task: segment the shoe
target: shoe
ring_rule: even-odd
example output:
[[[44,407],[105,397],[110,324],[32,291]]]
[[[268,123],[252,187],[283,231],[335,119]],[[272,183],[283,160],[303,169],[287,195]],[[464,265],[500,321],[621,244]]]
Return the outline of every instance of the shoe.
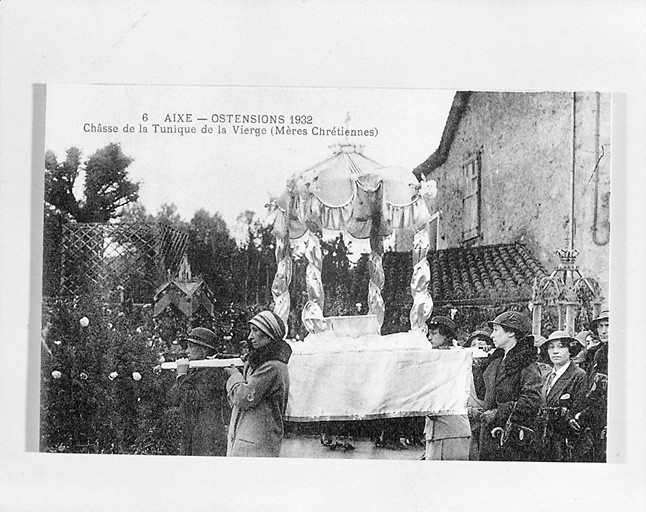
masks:
[[[332,451],[336,451],[338,449],[342,449],[343,447],[343,443],[338,442],[334,442],[329,445],[329,449]]]
[[[326,434],[322,433],[320,433],[320,441],[323,446],[327,446],[330,447],[333,443],[332,444],[332,439],[327,436]]]

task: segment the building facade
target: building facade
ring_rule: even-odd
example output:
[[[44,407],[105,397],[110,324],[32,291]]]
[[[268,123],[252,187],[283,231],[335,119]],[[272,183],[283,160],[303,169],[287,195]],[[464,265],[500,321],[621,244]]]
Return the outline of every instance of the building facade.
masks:
[[[438,194],[432,206],[439,214],[432,228],[439,249],[522,243],[548,272],[557,267],[560,258],[555,251],[573,247],[578,253],[576,263],[583,274],[598,280],[607,303],[609,284],[611,133],[611,99],[609,94],[593,92],[576,93],[568,92],[458,92],[454,98],[439,148],[414,170],[416,175],[437,181]]]

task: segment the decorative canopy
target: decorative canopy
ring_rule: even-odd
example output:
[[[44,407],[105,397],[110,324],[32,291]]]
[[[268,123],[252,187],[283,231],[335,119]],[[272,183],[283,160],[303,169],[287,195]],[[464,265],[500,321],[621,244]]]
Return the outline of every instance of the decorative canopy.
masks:
[[[413,300],[410,316],[412,330],[424,329],[425,321],[432,312],[433,302],[428,291],[430,273],[426,256],[429,246],[428,224],[430,215],[425,199],[434,197],[436,192],[435,181],[418,182],[416,176],[400,167],[385,167],[363,155],[361,146],[345,143],[335,146],[331,157],[291,177],[284,192],[272,204],[277,210],[274,222],[277,270],[272,287],[275,313],[286,322],[290,309],[289,286],[292,275],[290,239],[306,237],[305,256],[308,262],[306,277],[308,300],[301,313],[302,322],[310,333],[320,333],[334,328],[333,322],[323,316],[324,294],[322,279],[322,252],[320,242],[322,230],[343,230],[356,238],[370,239],[368,312],[374,319],[379,333],[383,322],[385,306],[381,294],[385,282],[382,262],[383,246],[382,239],[396,228],[414,228],[413,271],[410,287]],[[365,318],[350,319],[358,325],[365,325]]]
[[[288,180],[286,189],[275,202],[276,207],[283,212],[289,212],[289,227],[280,224],[285,221],[282,216],[277,216],[274,226],[277,235],[289,232],[291,239],[300,238],[311,228],[315,229],[344,230],[354,237],[364,239],[370,237],[374,222],[378,224],[378,233],[381,237],[389,235],[394,228],[412,227],[417,231],[429,221],[430,215],[423,195],[434,196],[434,182],[419,182],[412,172],[400,167],[390,167],[384,166],[363,155],[361,146],[346,143],[335,146],[333,156],[303,171],[297,173]]]

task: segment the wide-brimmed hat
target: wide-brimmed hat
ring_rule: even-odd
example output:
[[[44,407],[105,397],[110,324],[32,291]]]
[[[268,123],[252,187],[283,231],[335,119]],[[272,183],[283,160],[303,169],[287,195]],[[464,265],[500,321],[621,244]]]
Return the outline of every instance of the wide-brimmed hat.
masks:
[[[547,351],[547,350],[551,341],[559,341],[568,347],[570,354],[572,357],[578,354],[584,347],[577,339],[571,336],[565,331],[558,330],[551,333],[547,339],[541,346],[541,350]]]
[[[587,340],[586,342],[588,336],[593,336],[596,334],[592,331],[588,330],[584,330],[580,332],[575,336],[576,340],[584,346],[588,345],[587,344]]]
[[[430,319],[427,323],[429,328],[434,328],[434,326],[443,326],[450,331],[452,337],[456,335],[457,329],[455,322],[448,317],[442,316],[435,316]]]
[[[182,341],[186,341],[215,350],[219,349],[218,348],[217,336],[214,332],[207,328],[202,327],[198,327],[193,329],[189,332],[187,336],[183,337]]]
[[[605,320],[609,321],[609,310],[602,310],[597,317],[592,320],[590,324],[590,328],[591,330],[596,332],[597,327],[599,322],[603,320]]]
[[[539,334],[534,336],[534,347],[535,347],[539,348],[543,346],[547,340],[548,339]]]
[[[499,315],[492,321],[487,323],[492,330],[494,325],[499,325],[506,328],[515,330],[520,333],[522,337],[527,336],[531,331],[531,325],[524,315],[516,311],[508,311]]]

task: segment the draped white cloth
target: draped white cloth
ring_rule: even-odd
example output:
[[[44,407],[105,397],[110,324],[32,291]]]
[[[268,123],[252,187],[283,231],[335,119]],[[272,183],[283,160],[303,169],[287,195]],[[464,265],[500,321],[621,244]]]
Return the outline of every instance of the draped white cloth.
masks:
[[[433,415],[466,414],[466,405],[469,393],[472,355],[470,350],[458,348],[447,350],[432,349],[423,333],[414,331],[383,336],[369,335],[358,338],[340,338],[328,331],[309,335],[304,342],[291,343],[293,353],[289,363],[290,389],[286,418],[290,421],[360,420],[399,417]]]
[[[319,333],[326,329],[324,314],[324,291],[322,281],[322,259],[319,236],[322,230],[345,231],[357,239],[370,238],[371,244],[368,311],[378,319],[379,327],[383,322],[385,307],[381,293],[384,283],[384,276],[381,260],[383,249],[381,240],[395,229],[411,228],[415,231],[414,272],[411,282],[413,305],[410,313],[411,327],[420,331],[432,311],[433,303],[427,289],[430,276],[426,255],[429,245],[426,232],[430,218],[427,200],[431,201],[436,195],[435,182],[418,182],[413,173],[402,168],[384,166],[363,155],[362,148],[349,143],[343,143],[338,145],[330,158],[292,176],[282,194],[271,202],[277,212],[272,230],[277,240],[277,258],[278,270],[272,290],[276,306],[275,311],[282,318],[287,318],[289,313],[289,279],[292,275],[283,263],[287,256],[289,240],[309,235],[306,253],[308,262],[306,278],[308,300],[301,312],[302,321],[309,333]]]
[[[332,157],[292,176],[283,194],[274,201],[275,206],[290,216],[288,225],[281,217],[274,225],[275,234],[281,236],[288,231],[292,239],[300,238],[308,229],[309,224],[331,230],[345,230],[356,238],[369,238],[374,220],[373,215],[378,211],[379,231],[381,236],[389,235],[395,228],[411,228],[419,229],[429,221],[430,215],[424,196],[425,188],[420,185],[413,173],[400,167],[386,167],[363,155],[354,145],[346,144],[339,147]]]

